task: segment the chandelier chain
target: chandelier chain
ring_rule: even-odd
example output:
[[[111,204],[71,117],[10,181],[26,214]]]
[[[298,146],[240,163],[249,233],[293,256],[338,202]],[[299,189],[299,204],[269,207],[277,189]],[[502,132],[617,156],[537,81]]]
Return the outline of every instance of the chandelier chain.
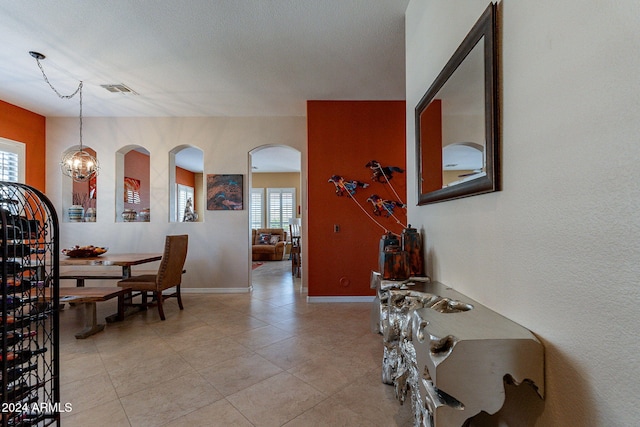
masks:
[[[80,81],[78,87],[74,92],[69,95],[64,95],[59,92],[50,82],[38,57],[35,57],[38,66],[42,74],[45,81],[58,97],[62,99],[70,99],[79,93],[79,118],[80,130],[79,128],[80,136],[79,140],[80,144],[80,151],[84,150],[83,149],[83,97],[82,95],[83,81]]]
[[[45,81],[53,91],[57,94],[59,98],[64,99],[70,99],[74,97],[81,89],[83,85],[82,81],[80,81],[80,83],[77,88],[72,94],[68,95],[62,95],[50,82],[48,78],[45,73],[44,69],[39,59],[37,58],[36,57],[36,61]]]
[[[72,93],[68,95],[61,94],[51,83],[48,78],[40,61],[46,57],[40,53],[33,50],[28,53],[35,59],[45,81],[55,94],[62,99],[70,99],[79,93],[79,150],[71,149],[65,152],[60,163],[61,170],[63,174],[70,177],[76,182],[84,182],[89,181],[95,178],[99,172],[99,163],[95,157],[83,149],[83,81],[80,79],[77,89]]]

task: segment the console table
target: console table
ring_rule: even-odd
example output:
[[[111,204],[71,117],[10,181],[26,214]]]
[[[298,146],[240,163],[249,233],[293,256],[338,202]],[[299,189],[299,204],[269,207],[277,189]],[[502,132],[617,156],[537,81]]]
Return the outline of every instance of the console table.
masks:
[[[413,278],[403,282],[384,280],[380,274],[372,272],[371,287],[377,290],[372,312],[372,330],[383,335],[384,353],[382,365],[382,381],[395,386],[397,398],[402,402],[410,395],[416,426],[462,426],[466,420],[483,411],[493,415],[502,407],[505,399],[504,382],[527,383],[534,387],[540,397],[544,398],[544,349],[540,341],[527,329],[439,282],[431,282],[426,278]]]

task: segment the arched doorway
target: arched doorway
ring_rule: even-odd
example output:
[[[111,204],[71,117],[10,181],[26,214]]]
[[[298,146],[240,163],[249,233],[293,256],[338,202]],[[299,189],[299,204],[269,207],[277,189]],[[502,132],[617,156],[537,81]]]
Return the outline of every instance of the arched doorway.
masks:
[[[253,246],[256,240],[256,235],[252,230],[265,229],[283,229],[288,236],[290,222],[302,223],[302,168],[301,151],[286,145],[266,145],[255,148],[249,152],[249,176],[248,183],[249,189],[248,206],[249,212],[248,237],[250,250],[249,258],[250,282],[253,286],[253,268],[259,268],[260,263],[272,262],[271,255],[253,254]],[[287,236],[281,260],[288,260],[290,244],[290,240]]]

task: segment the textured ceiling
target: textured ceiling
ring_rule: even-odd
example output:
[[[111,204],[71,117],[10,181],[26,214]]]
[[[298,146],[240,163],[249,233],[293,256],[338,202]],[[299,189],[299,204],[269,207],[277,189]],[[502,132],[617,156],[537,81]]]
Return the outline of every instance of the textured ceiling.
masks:
[[[73,92],[79,80],[84,80],[84,115],[94,116],[306,116],[306,100],[404,99],[404,12],[409,0],[165,0],[144,1],[104,0],[0,1],[0,99],[46,116],[74,116],[78,114],[77,97],[70,101],[59,99],[45,83],[35,61],[27,52],[35,49],[48,57],[42,63],[53,85],[63,94]],[[105,91],[100,84],[126,84],[139,95],[124,95]]]

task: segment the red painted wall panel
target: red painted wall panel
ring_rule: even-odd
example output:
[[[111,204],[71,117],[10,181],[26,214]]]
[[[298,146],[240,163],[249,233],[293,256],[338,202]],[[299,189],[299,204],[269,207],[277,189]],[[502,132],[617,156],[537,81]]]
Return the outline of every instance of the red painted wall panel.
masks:
[[[46,186],[46,118],[40,115],[0,100],[0,137],[20,142],[25,143],[26,147],[26,166],[25,183],[45,192]]]
[[[150,156],[134,150],[131,150],[125,154],[124,166],[125,164],[124,176],[130,178],[136,179],[140,181],[140,187],[139,191],[140,197],[140,204],[123,203],[125,208],[132,209],[139,211],[150,206]]]
[[[196,185],[196,174],[188,170],[176,166],[176,184],[179,184],[191,187],[195,189]],[[194,197],[193,204],[193,209],[197,211],[200,208],[197,205],[197,201],[198,197]]]
[[[187,186],[194,187],[195,189],[195,174],[188,170],[176,166],[176,183]]]
[[[371,160],[376,160],[384,166],[396,166],[406,169],[405,126],[405,101],[307,101],[308,132],[308,252],[303,259],[308,271],[308,296],[363,296],[375,294],[369,287],[370,271],[377,269],[379,240],[386,229],[400,234],[403,228],[395,219],[378,216],[373,217],[383,226],[378,225],[366,215],[373,215],[373,207],[365,200],[374,193],[385,199],[397,199],[387,184],[374,182],[371,177],[371,170],[364,166]],[[364,211],[349,196],[338,197],[335,192],[335,186],[327,181],[333,174],[369,183],[369,188],[358,188],[355,197]],[[395,173],[391,181],[402,202],[406,202],[406,173]],[[394,213],[400,222],[406,225],[406,210],[398,207]],[[334,233],[334,225],[339,225],[340,231]]]
[[[442,129],[442,100],[433,100],[421,115],[420,120],[421,127],[422,169],[421,171],[423,179],[422,186],[422,194],[441,189],[443,185]]]

